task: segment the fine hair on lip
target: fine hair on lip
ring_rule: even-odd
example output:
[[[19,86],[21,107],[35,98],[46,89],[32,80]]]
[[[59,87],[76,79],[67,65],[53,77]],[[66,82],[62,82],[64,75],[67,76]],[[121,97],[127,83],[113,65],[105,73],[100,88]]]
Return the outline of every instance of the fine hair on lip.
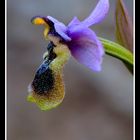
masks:
[[[49,91],[53,89],[54,85],[54,79],[53,75],[52,70],[48,67],[45,71],[40,74],[40,75],[36,73],[35,77],[32,83],[32,87],[35,93],[37,93],[39,95],[45,95],[49,93]]]

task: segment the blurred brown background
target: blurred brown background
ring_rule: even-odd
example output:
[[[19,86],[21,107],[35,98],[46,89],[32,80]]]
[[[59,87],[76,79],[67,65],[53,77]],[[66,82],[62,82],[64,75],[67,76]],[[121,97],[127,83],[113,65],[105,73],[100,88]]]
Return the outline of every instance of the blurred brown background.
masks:
[[[27,94],[27,87],[30,81],[33,79],[34,73],[42,61],[42,54],[44,53],[47,43],[44,39],[42,34],[43,28],[35,26],[30,23],[31,18],[36,15],[50,15],[67,24],[76,14],[81,20],[88,16],[96,4],[98,0],[22,0],[8,0],[8,56],[8,140],[132,140],[132,133],[133,93],[133,82],[132,75],[127,70],[123,64],[118,60],[109,56],[105,56],[103,63],[102,72],[98,73],[93,72],[78,63],[72,58],[65,67],[64,72],[64,76],[66,88],[66,95],[62,104],[57,108],[47,112],[42,112],[36,105],[26,101]],[[115,0],[110,0],[110,9],[109,14],[105,20],[100,24],[92,27],[99,36],[114,40],[114,16]],[[132,7],[133,0],[125,0],[128,9],[131,16],[133,11]]]

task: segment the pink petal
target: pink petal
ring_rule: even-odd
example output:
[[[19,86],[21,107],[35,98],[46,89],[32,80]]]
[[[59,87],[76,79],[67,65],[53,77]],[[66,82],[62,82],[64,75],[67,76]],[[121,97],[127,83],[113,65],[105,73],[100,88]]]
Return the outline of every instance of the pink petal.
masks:
[[[68,23],[68,28],[79,24],[80,22],[78,18],[76,17],[75,16],[69,24]]]
[[[108,12],[109,8],[109,0],[100,0],[97,5],[96,7],[92,12],[84,21],[80,22],[80,23],[79,25],[74,27],[73,25],[73,29],[72,29],[74,33],[76,30],[79,30],[84,27],[88,27],[94,24],[96,24],[103,20]]]
[[[98,39],[96,35],[92,30],[88,28],[84,28],[83,30],[80,30],[76,32],[71,33],[70,35],[72,39],[72,41],[68,44],[69,48],[70,49],[72,54],[78,62],[82,64],[95,71],[100,71],[101,69],[102,58],[104,53],[103,47],[101,43]]]
[[[87,27],[92,26],[90,25],[96,24],[103,20],[107,13],[108,13],[109,7],[109,0],[100,0],[97,5],[96,7],[89,16],[90,17],[87,17],[84,21],[80,22],[85,25]]]

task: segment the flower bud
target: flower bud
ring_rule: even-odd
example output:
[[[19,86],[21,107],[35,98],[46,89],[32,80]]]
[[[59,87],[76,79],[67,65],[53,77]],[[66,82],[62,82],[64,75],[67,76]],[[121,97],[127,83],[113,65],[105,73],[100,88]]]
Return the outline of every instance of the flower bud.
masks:
[[[117,0],[116,7],[115,15],[116,19],[116,38],[118,42],[119,43],[123,46],[128,49],[132,52],[133,52],[133,36],[132,21],[129,16],[128,12],[123,1],[124,0]]]

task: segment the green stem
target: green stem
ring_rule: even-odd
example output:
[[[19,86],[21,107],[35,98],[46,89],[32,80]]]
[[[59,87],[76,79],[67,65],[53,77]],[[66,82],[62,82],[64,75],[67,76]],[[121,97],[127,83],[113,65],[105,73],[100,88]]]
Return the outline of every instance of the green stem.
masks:
[[[103,39],[104,38],[99,38],[99,39],[102,43],[104,47],[106,54],[110,55],[119,59],[124,62],[128,69],[132,72],[133,70],[133,55],[130,51],[118,44],[109,40]]]

